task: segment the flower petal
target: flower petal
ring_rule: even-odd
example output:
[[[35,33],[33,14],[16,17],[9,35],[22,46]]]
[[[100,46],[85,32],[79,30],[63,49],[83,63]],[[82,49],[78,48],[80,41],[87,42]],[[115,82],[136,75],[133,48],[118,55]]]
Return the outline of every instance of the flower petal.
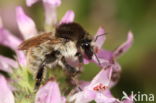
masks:
[[[87,88],[92,89],[98,84],[100,84],[100,83],[107,87],[108,87],[111,79],[112,69],[111,65],[109,68],[103,69],[93,78],[90,84]]]
[[[112,66],[112,76],[111,77],[110,88],[114,87],[117,83],[120,78],[121,71],[121,67],[119,63],[115,62]]]
[[[74,21],[75,15],[73,11],[72,10],[68,10],[63,17],[60,22],[60,24],[66,23],[70,23]]]
[[[113,59],[113,52],[102,49],[101,48],[97,54],[95,54],[99,57],[97,58],[104,59],[110,61]]]
[[[17,46],[21,43],[21,40],[16,37],[7,30],[2,28],[0,28],[0,44],[4,45],[5,46],[9,47],[14,50],[17,50]]]
[[[57,7],[61,5],[61,0],[43,0],[44,3],[47,3],[51,5],[51,7]]]
[[[89,60],[86,58],[83,59],[84,64],[88,64],[90,62],[96,63],[98,65],[104,67],[108,66],[110,63],[111,61],[112,63],[113,58],[113,54],[112,56],[113,52],[102,49],[99,49],[97,53],[96,54],[97,57],[95,57],[95,54],[92,58],[92,60]],[[100,63],[102,65],[99,65],[99,61]],[[99,60],[97,60],[98,57]]]
[[[103,28],[101,27],[100,27],[97,32],[94,38],[95,42],[95,45],[100,49],[102,46],[106,38],[105,35],[106,34]]]
[[[53,25],[51,26],[56,25],[57,21],[57,15],[56,8],[61,5],[61,0],[43,0],[44,7],[45,11],[45,24],[47,25],[51,25],[49,26]]]
[[[56,8],[51,6],[50,4],[46,3],[44,3],[45,15],[45,24],[49,26],[50,24],[50,26],[53,25],[51,26],[56,25],[57,21],[57,17]]]
[[[107,88],[103,93],[104,95],[108,97],[113,98],[113,96],[111,92],[110,88]]]
[[[0,55],[0,62],[1,60],[0,65],[0,69],[7,72],[12,72],[12,69],[10,68],[14,67],[14,68],[18,67],[17,62],[12,59],[5,57]]]
[[[134,103],[133,99],[126,99],[125,101],[124,99],[122,103]]]
[[[29,38],[35,35],[36,33],[37,35],[37,30],[35,24],[33,20],[25,14],[22,7],[18,6],[17,8],[16,6],[16,18],[18,26],[20,31],[23,35],[25,39]]]
[[[2,18],[0,16],[0,28],[4,27],[3,26]]]
[[[95,99],[96,103],[119,103],[117,99],[116,98],[108,97],[104,95],[101,93],[97,93],[96,98]]]
[[[120,56],[120,55],[124,53],[132,46],[133,40],[133,36],[132,32],[129,32],[128,34],[127,41],[120,46],[114,51],[113,55],[115,58]]]
[[[88,81],[86,81],[80,80],[79,83],[79,87],[83,90],[85,89],[83,88],[87,86],[91,83]]]
[[[94,90],[94,87],[100,84],[102,84],[104,86],[108,87],[108,86],[110,82],[112,70],[112,67],[108,67],[110,68],[103,69],[95,76],[89,85],[88,86],[88,82],[87,84],[84,88],[83,91],[77,93],[70,97],[70,101],[74,101],[75,99],[75,102],[73,103],[78,103],[82,102],[83,103],[87,103],[93,100],[97,101],[97,103],[112,103],[117,100],[111,96],[110,92],[108,93],[109,92],[105,92],[105,90],[108,90],[108,88],[105,88],[104,91],[99,91],[101,90],[98,91]]]
[[[1,90],[0,95],[0,103],[15,103],[15,102],[13,94],[10,89],[5,78],[1,75],[0,76],[0,92]]]
[[[42,87],[41,87],[37,93],[35,101],[35,103],[64,103],[62,102],[63,98],[61,97],[60,90],[58,84],[54,81],[50,81],[48,82]]]
[[[20,51],[16,50],[15,53],[16,51],[17,59],[20,65],[21,64],[22,66],[26,66],[26,57],[23,51]]]
[[[72,102],[74,101],[74,103],[88,103],[93,100],[95,99],[96,93],[95,91],[88,90],[84,90],[86,91],[79,92],[75,94],[69,98],[69,101]]]
[[[85,58],[83,58],[83,63],[85,64],[89,64],[90,60],[89,60]]]
[[[30,7],[31,6],[38,1],[40,0],[26,0],[26,5]]]
[[[17,60],[18,60],[20,64],[25,65],[26,64],[26,60],[25,56],[23,52],[19,51],[18,52],[18,48],[17,50],[18,46],[22,41],[16,37],[7,30],[2,28],[0,28],[0,38],[1,36],[0,40],[0,44],[1,44],[10,48],[15,51],[17,56]]]
[[[97,52],[99,53],[96,53],[96,56],[98,57],[93,56],[92,60],[93,58],[92,62],[96,63],[98,65],[104,67],[108,67],[106,66],[111,65],[112,59],[113,61],[112,52],[111,51],[103,50],[105,49],[101,49]],[[100,61],[100,65],[99,63]],[[97,61],[97,59],[98,59],[98,60]]]
[[[128,93],[123,92],[124,97],[122,99],[122,103],[134,103],[134,100],[133,100],[135,97],[134,98],[132,93],[129,97],[127,94]]]

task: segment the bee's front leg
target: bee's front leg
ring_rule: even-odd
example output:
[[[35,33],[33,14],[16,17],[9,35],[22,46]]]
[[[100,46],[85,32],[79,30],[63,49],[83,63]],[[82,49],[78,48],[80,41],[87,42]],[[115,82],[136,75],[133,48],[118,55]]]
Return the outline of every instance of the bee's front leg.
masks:
[[[79,64],[79,68],[81,68],[83,64],[83,57],[81,53],[79,52],[78,52],[74,55],[78,58]]]
[[[61,60],[62,63],[64,68],[68,70],[67,71],[71,74],[73,75],[71,76],[75,76],[78,72],[79,74],[79,70],[78,70],[74,67],[67,63],[67,60],[66,62],[65,57],[62,57]]]
[[[78,74],[81,73],[80,69],[76,68],[72,66],[67,63],[64,57],[63,56],[61,60],[64,66],[64,68],[66,68],[67,69],[69,73],[68,78],[68,82],[69,80],[71,84],[75,86],[77,86],[77,87],[80,91],[81,89],[79,86],[79,82],[77,78]]]

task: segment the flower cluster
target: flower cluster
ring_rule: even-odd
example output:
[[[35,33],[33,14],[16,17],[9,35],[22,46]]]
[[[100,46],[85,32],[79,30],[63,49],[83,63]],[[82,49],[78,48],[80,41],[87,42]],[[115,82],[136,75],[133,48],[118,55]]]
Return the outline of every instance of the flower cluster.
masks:
[[[97,32],[94,38],[95,44],[96,57],[94,55],[92,60],[88,60],[88,59],[84,57],[84,64],[88,64],[91,62],[96,63],[101,69],[99,73],[89,82],[85,81],[80,82],[79,84],[79,88],[80,86],[81,90],[77,92],[66,97],[62,95],[60,89],[59,90],[59,85],[55,79],[51,79],[44,85],[40,88],[36,94],[35,101],[35,103],[64,103],[68,102],[81,103],[88,103],[92,101],[94,101],[97,103],[133,103],[132,99],[120,100],[116,98],[111,94],[110,90],[117,82],[119,78],[121,70],[121,68],[119,64],[116,60],[119,56],[126,52],[131,46],[133,41],[133,36],[131,32],[128,33],[128,36],[126,42],[125,42],[115,50],[113,51],[108,51],[104,49],[102,49],[102,45],[103,45],[106,38],[106,35],[99,36],[102,34],[105,34],[104,28],[100,27]],[[4,27],[1,18],[0,21],[0,44],[8,47],[15,51],[16,55],[16,60],[11,59],[3,56],[0,56],[0,72],[3,71],[11,74],[13,71],[13,69],[19,68],[19,66],[23,68],[26,67],[26,58],[23,52],[17,50],[17,47],[23,40],[15,36],[8,30]],[[74,21],[74,12],[71,10],[67,11],[62,19],[58,22],[57,19],[57,13],[56,11],[57,7],[61,5],[61,1],[59,0],[42,0],[45,11],[45,26],[47,26],[55,28],[55,26],[60,24],[63,23],[69,23]],[[16,17],[18,26],[21,33],[24,38],[25,39],[29,38],[38,34],[34,21],[28,16],[25,13],[22,7],[18,6],[16,9]],[[10,80],[1,74],[0,75],[0,103],[15,103],[14,97],[12,91],[14,90],[10,85]],[[30,7],[31,6],[39,0],[26,0],[26,4]],[[97,56],[99,60],[98,62],[96,56]],[[100,65],[99,63],[100,60]]]

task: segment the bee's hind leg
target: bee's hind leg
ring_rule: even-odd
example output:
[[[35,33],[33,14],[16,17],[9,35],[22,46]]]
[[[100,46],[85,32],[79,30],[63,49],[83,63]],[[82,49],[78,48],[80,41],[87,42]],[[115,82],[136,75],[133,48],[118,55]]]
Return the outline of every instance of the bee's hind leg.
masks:
[[[39,65],[39,69],[37,73],[36,78],[35,89],[36,91],[39,87],[42,81],[44,70],[44,66],[45,68],[46,64],[51,63],[56,61],[58,57],[59,54],[60,56],[60,52],[58,51],[55,51],[51,52],[51,53],[46,55],[44,60],[40,66]]]
[[[36,77],[35,89],[36,91],[39,87],[41,83],[43,76],[44,68],[46,64],[46,62],[43,62],[40,66],[38,71]]]

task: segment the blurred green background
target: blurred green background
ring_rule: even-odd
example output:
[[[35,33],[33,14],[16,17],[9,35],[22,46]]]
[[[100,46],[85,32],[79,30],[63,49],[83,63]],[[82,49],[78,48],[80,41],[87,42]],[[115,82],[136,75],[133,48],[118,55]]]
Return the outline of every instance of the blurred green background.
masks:
[[[70,9],[74,10],[76,17],[76,22],[79,22],[88,31],[92,34],[95,34],[99,26],[103,26],[106,32],[108,33],[106,42],[105,43],[104,48],[109,50],[113,50],[126,40],[127,36],[127,33],[130,29],[134,34],[134,43],[127,53],[126,53],[118,60],[122,67],[122,72],[121,77],[119,82],[112,90],[116,97],[122,97],[122,91],[129,93],[133,91],[136,93],[140,92],[142,94],[154,94],[156,97],[156,0],[63,0],[62,6],[58,8],[58,16],[60,20],[66,11]],[[43,8],[42,3],[38,3],[30,7],[26,7],[24,0],[0,0],[0,15],[3,19],[4,25],[7,28],[16,35],[20,37],[20,34],[17,28],[15,17],[15,7],[18,5],[22,5],[29,16],[33,18],[36,23],[39,30],[43,30],[44,16],[44,12]],[[88,75],[82,75],[81,79],[82,78],[86,80],[90,80],[100,69],[94,64],[90,64],[85,66],[84,74]],[[9,49],[0,45],[0,53],[7,56],[12,57],[13,52]],[[155,99],[155,102],[151,103],[156,103]],[[141,102],[139,103],[145,103]],[[150,102],[145,102],[146,103]]]

